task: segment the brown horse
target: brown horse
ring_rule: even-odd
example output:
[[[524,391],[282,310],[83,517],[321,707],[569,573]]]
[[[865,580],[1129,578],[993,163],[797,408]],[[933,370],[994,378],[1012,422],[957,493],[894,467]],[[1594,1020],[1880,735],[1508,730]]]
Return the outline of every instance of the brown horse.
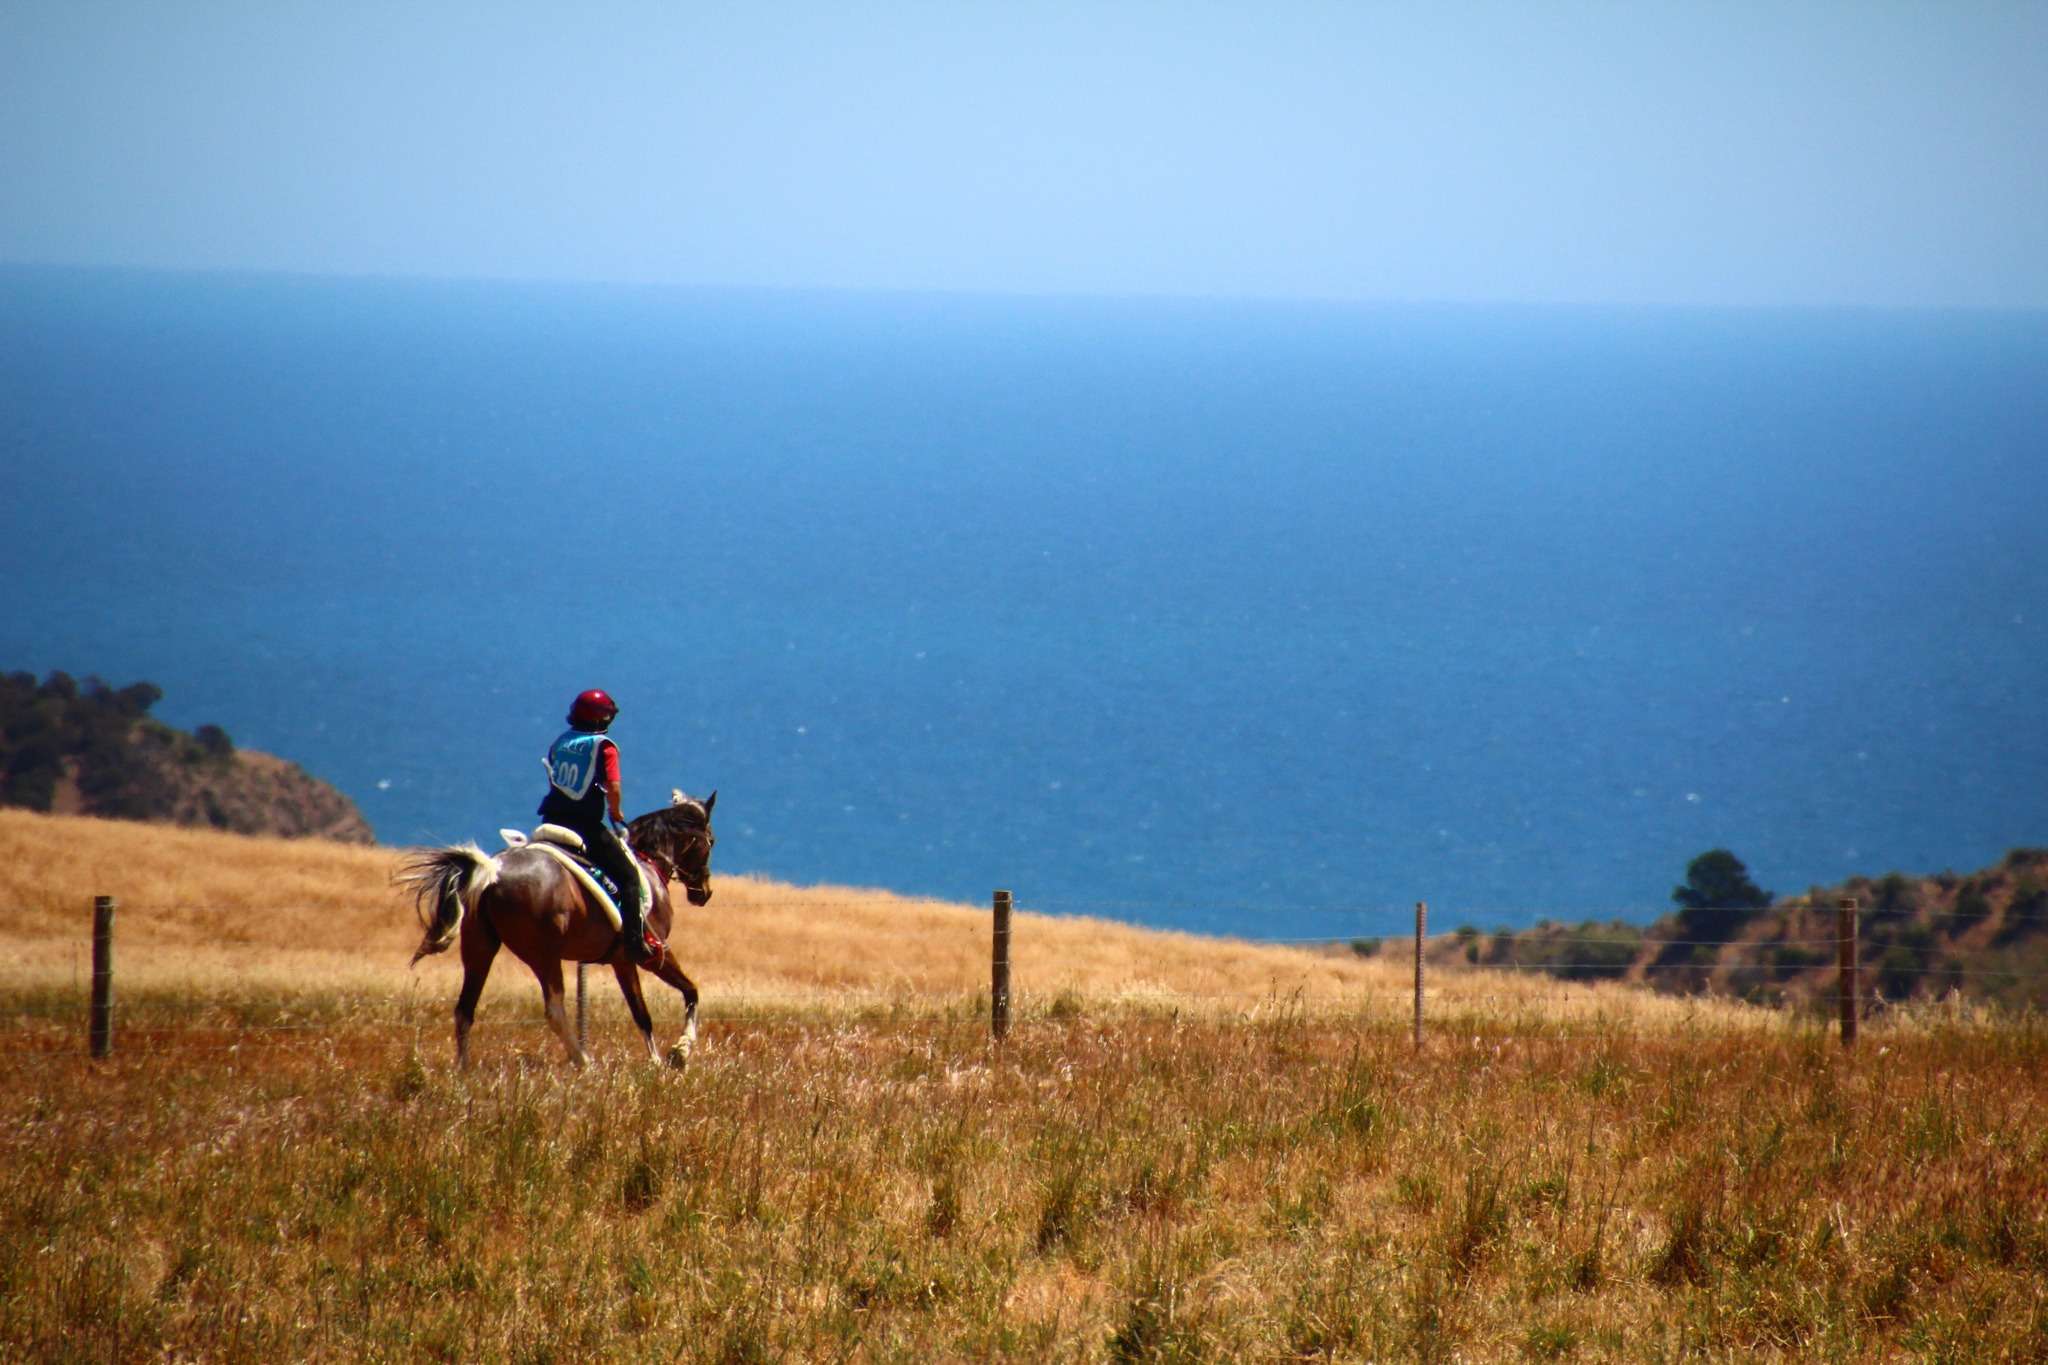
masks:
[[[468,1065],[468,1036],[483,987],[501,945],[529,965],[541,987],[546,1018],[577,1066],[588,1060],[566,1018],[562,961],[611,964],[651,1059],[661,1060],[638,975],[643,969],[681,992],[686,1005],[686,1028],[667,1056],[671,1066],[684,1066],[696,1041],[697,988],[665,950],[652,964],[636,965],[626,954],[623,936],[605,913],[589,902],[576,879],[550,854],[533,847],[516,848],[491,858],[473,843],[419,851],[401,867],[396,880],[414,890],[425,934],[411,961],[446,950],[459,934],[464,981],[454,1012],[458,1064]],[[700,802],[677,791],[669,806],[630,821],[626,842],[648,869],[653,898],[647,924],[667,944],[674,920],[666,885],[670,878],[683,884],[690,904],[704,906],[712,897],[709,867],[714,840],[710,819],[717,792]]]

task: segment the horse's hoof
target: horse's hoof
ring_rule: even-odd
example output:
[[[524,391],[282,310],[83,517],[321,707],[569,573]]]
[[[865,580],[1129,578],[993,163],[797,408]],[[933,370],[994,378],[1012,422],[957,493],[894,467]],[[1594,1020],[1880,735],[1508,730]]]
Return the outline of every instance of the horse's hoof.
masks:
[[[671,1069],[680,1070],[686,1069],[690,1058],[690,1050],[682,1045],[678,1044],[671,1047],[666,1054],[666,1063]]]

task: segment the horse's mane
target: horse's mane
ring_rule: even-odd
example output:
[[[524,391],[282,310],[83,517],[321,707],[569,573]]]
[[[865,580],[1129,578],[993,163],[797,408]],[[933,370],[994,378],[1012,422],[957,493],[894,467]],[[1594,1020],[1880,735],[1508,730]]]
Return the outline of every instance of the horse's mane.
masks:
[[[676,791],[669,805],[636,817],[628,823],[628,841],[633,847],[644,850],[657,850],[672,858],[676,846],[699,834],[709,832],[710,814],[702,802]]]
[[[709,817],[703,805],[694,798],[685,796],[678,801],[635,818],[628,823],[629,833],[637,836],[642,830],[661,835],[692,834],[709,828]]]

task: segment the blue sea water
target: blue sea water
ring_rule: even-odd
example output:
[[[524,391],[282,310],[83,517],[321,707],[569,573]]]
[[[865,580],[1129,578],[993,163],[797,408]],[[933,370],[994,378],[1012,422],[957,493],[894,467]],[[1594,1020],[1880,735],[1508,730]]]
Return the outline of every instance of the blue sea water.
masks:
[[[0,269],[0,668],[157,681],[172,724],[214,723],[341,786],[389,843],[480,839],[529,819],[567,698],[596,684],[619,696],[628,807],[719,789],[719,869],[983,900],[1000,885],[1032,907],[1254,936],[1342,936],[1391,931],[1419,898],[1442,924],[1658,913],[1693,854],[1725,845],[1780,892],[1863,872],[1976,867],[2047,835],[2048,315],[1505,309],[765,293]]]

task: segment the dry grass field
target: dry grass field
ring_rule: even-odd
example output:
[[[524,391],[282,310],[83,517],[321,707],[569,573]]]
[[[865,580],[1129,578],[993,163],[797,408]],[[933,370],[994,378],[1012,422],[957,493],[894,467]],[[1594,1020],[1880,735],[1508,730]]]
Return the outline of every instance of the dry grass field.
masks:
[[[166,992],[202,1000],[294,995],[359,997],[361,1002],[452,1004],[461,973],[452,953],[406,967],[420,934],[411,904],[390,885],[400,852],[304,840],[264,839],[0,809],[0,989],[33,993],[72,988],[89,970],[90,905],[98,893],[117,898],[118,971],[124,998]],[[797,887],[744,877],[717,877],[715,900],[702,910],[679,906],[678,959],[705,992],[704,1016],[786,1006],[813,1008],[957,1000],[989,985],[989,910],[840,887]],[[1400,962],[1140,929],[1108,921],[1031,914],[1024,894],[1013,928],[1014,988],[1023,1003],[1060,998],[1161,1003],[1184,1010],[1271,1008],[1352,1011],[1367,1003],[1394,1018],[1410,1009],[1410,979]],[[1679,1002],[1501,974],[1445,974],[1432,990],[1441,1007],[1539,1011],[1547,1018],[1654,1017],[1674,1023],[1710,1018],[1727,1027],[1767,1027],[1774,1016],[1730,1006]],[[492,1022],[538,1017],[538,992],[524,967],[505,957],[494,971],[479,1018],[477,1044],[486,1047]],[[650,1000],[674,1003],[655,985]]]
[[[1015,932],[1019,1013],[1007,1043],[987,1039],[987,912],[879,894],[723,878],[711,906],[688,913],[675,946],[704,991],[704,1045],[683,1073],[639,1062],[614,991],[598,993],[590,1070],[564,1067],[523,966],[502,962],[478,1021],[475,1070],[453,1071],[448,960],[404,967],[419,931],[389,879],[396,852],[0,812],[0,1353],[11,1359],[774,1360],[879,1359],[2048,1359],[2048,1034],[2037,1017],[1937,1007],[1888,1013],[1847,1057],[1812,1017],[1471,972],[1433,982],[1427,1045],[1413,1049],[1399,965],[1020,913]],[[85,935],[93,893],[118,896],[117,1051],[102,1063],[84,1057]],[[681,1019],[675,1000],[651,996],[664,1031]]]

